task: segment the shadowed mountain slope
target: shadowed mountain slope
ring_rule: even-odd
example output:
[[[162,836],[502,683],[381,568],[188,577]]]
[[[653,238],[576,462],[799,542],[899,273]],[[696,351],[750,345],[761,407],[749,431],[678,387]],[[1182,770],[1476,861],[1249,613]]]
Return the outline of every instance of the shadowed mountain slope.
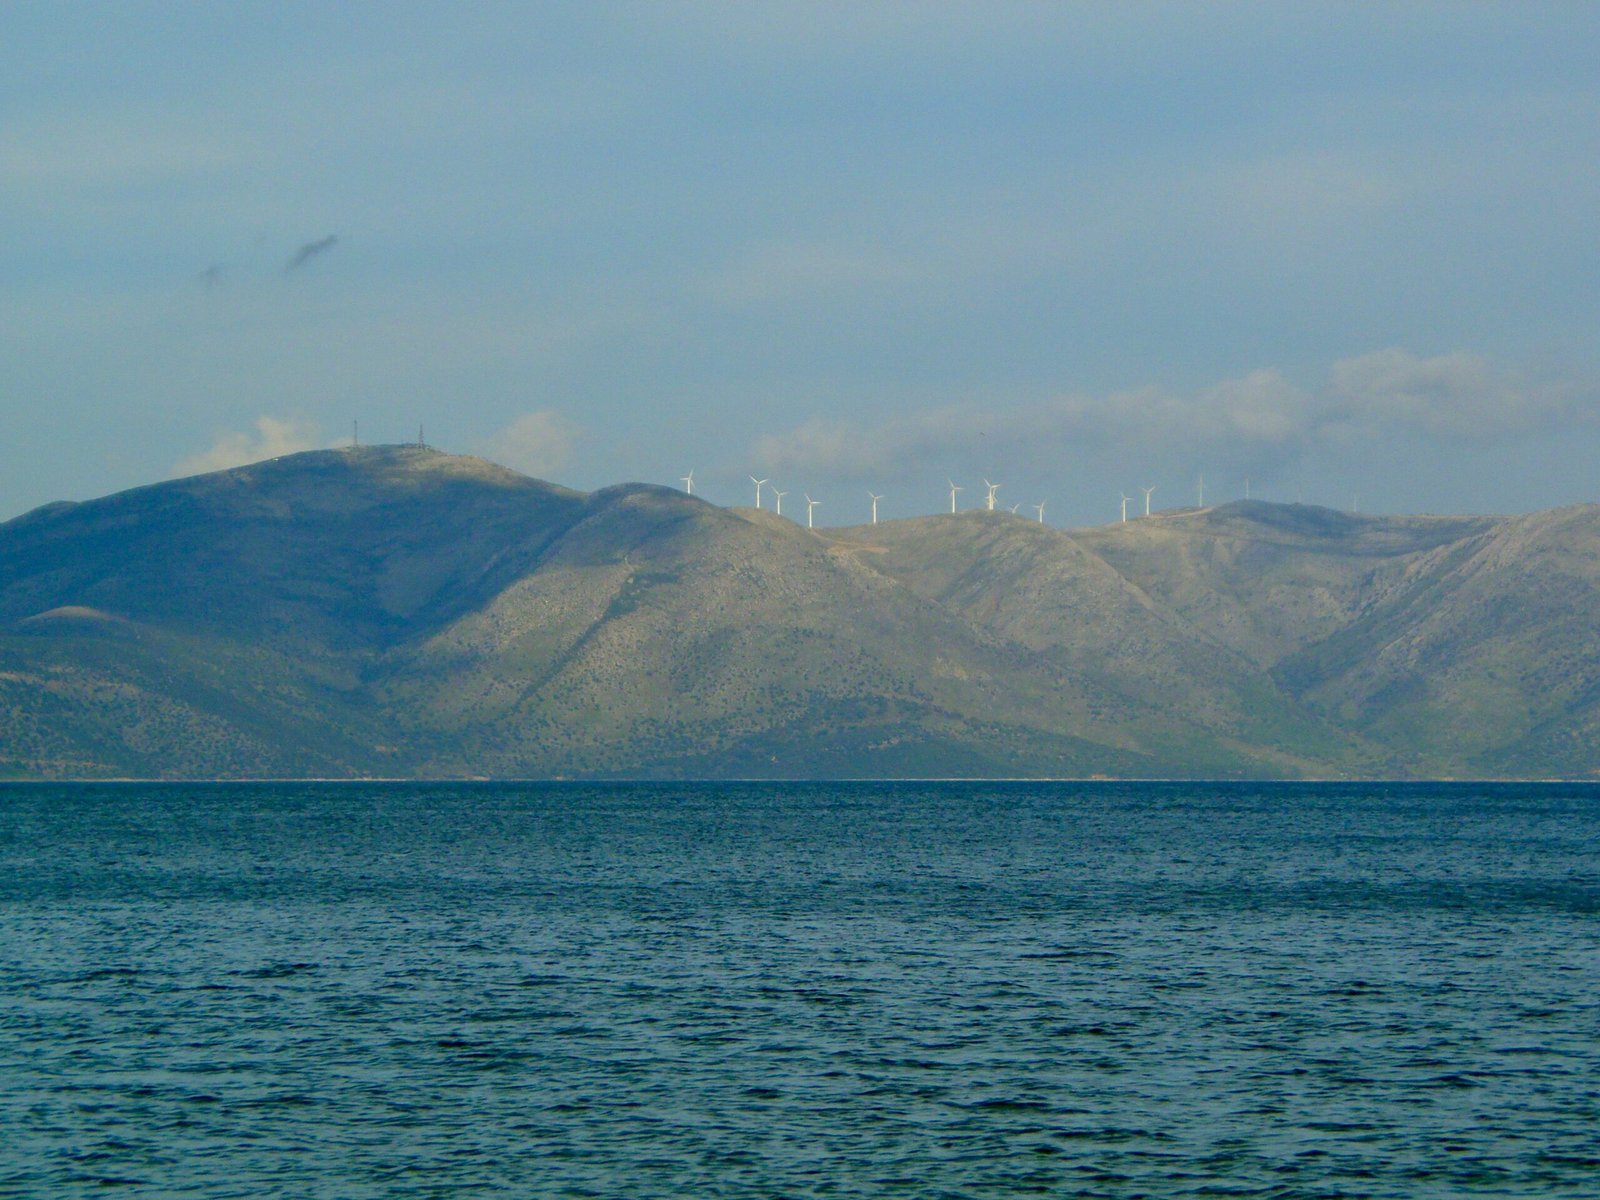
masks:
[[[0,526],[0,773],[16,776],[727,775],[1289,775],[1591,772],[1600,698],[1594,650],[1596,510],[1584,508],[1517,518],[1356,518],[1303,506],[1231,505],[1067,533],[1004,514],[974,512],[814,533],[766,512],[720,509],[673,490],[634,484],[580,495],[483,462],[411,446],[315,452],[34,512]]]
[[[413,447],[367,447],[344,451],[315,452],[141,488],[86,503],[47,505],[0,528],[6,576],[0,578],[0,622],[16,620],[63,601],[180,629],[246,633],[250,638],[301,644],[348,638],[351,645],[382,646],[454,614],[476,608],[532,566],[544,544],[582,516],[586,500],[578,493],[531,480],[484,461]]]

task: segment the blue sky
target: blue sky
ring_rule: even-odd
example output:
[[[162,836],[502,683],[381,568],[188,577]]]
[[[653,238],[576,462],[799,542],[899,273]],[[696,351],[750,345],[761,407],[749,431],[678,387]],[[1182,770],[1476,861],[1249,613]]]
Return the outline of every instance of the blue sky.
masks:
[[[0,516],[289,449],[338,444],[359,419],[364,441],[427,440],[586,489],[632,478],[670,484],[691,467],[708,499],[748,504],[750,472],[822,499],[828,523],[865,520],[868,489],[885,494],[884,517],[939,510],[953,476],[970,504],[994,478],[1005,504],[1046,502],[1053,524],[1113,519],[1119,494],[1154,484],[1157,507],[1242,494],[1384,511],[1511,511],[1600,499],[1600,72],[1600,5],[945,3],[897,4],[8,4],[0,23]]]

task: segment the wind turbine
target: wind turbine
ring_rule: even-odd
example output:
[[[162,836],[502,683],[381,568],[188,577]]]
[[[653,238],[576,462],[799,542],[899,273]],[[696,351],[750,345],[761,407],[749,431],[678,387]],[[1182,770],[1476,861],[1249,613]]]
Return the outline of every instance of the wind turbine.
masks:
[[[869,491],[868,494],[871,500],[872,510],[871,523],[874,524],[878,523],[878,502],[885,497],[881,495],[874,494]]]
[[[1197,507],[1204,508],[1204,483],[1203,474],[1197,477]]]
[[[1044,501],[1040,503],[1032,506],[1036,509],[1039,523],[1043,523],[1044,517],[1044,512],[1046,505]]]
[[[1009,511],[1014,515],[1015,515],[1020,507],[1020,502],[1016,502],[1018,503],[1012,505]]]
[[[953,514],[957,511],[956,502],[956,494],[965,488],[956,486],[951,479],[949,482],[951,502],[951,513]]]
[[[758,511],[761,507],[761,487],[769,481],[766,479],[758,479],[752,475],[748,477],[755,485],[756,491],[755,506]]]
[[[813,528],[813,509],[821,503],[809,497],[809,494],[805,494],[805,498],[807,507],[807,529]]]
[[[1244,496],[1246,500],[1250,500],[1250,478],[1246,475],[1244,482]]]
[[[1127,506],[1131,498],[1125,494],[1121,494],[1121,521],[1126,524],[1127,518]]]
[[[693,495],[693,482],[694,472],[693,469],[684,477],[680,477],[685,486],[687,494]]]
[[[1151,497],[1156,487],[1143,487],[1140,489],[1144,494],[1144,516],[1149,518],[1151,510]]]
[[[985,478],[985,485],[988,490],[987,499],[987,511],[994,511],[996,504],[996,491],[1000,485],[992,483]]]
[[[781,501],[783,497],[789,493],[774,488],[773,493],[776,502],[775,509],[775,514],[781,517]]]

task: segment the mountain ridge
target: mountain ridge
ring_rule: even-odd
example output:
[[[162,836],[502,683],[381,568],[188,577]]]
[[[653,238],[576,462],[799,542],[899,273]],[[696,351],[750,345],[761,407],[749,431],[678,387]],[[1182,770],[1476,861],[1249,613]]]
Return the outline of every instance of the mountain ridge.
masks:
[[[1521,516],[1358,517],[1312,506],[1243,501],[1086,529],[1058,529],[1007,513],[974,510],[814,531],[764,510],[719,507],[671,488],[625,483],[583,494],[481,460],[403,445],[309,452],[80,502],[48,504],[0,525],[0,777],[698,777],[759,776],[1296,777],[1600,775],[1600,570],[1600,509],[1588,504]]]

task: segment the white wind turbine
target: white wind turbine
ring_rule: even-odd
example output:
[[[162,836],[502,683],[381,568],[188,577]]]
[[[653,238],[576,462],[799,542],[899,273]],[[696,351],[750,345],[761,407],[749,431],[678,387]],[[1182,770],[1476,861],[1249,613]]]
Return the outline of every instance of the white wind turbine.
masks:
[[[809,494],[805,494],[805,499],[807,507],[807,529],[813,528],[813,509],[821,503],[809,497]]]
[[[755,484],[755,506],[757,510],[761,510],[761,487],[769,481],[766,479],[758,479],[752,475],[749,477],[752,483]]]
[[[985,485],[988,490],[986,503],[988,511],[993,511],[996,506],[996,493],[1000,485],[991,482],[985,479]]]
[[[1039,523],[1043,523],[1044,519],[1044,512],[1046,505],[1045,501],[1031,507],[1034,507],[1038,515],[1038,519]]]
[[[1017,512],[1021,505],[1021,502],[1017,502],[1011,506],[1010,511],[1014,516]]]
[[[775,499],[775,514],[781,517],[781,502],[783,497],[789,493],[784,491],[780,491],[774,487],[773,492]]]
[[[957,512],[956,501],[956,496],[958,492],[965,489],[954,484],[952,479],[949,483],[951,502],[951,514]]]
[[[874,524],[878,523],[878,502],[885,497],[881,495],[874,494],[869,491],[868,494],[871,500],[871,523]]]
[[[1140,489],[1144,494],[1144,516],[1148,518],[1151,514],[1151,497],[1155,489],[1152,485],[1152,487],[1143,487]]]
[[[1121,521],[1126,524],[1127,518],[1127,506],[1131,498],[1125,494],[1121,494]]]
[[[693,482],[694,472],[692,468],[691,470],[685,477],[680,477],[685,486],[686,493],[693,495]]]
[[[1204,508],[1204,483],[1203,474],[1197,477],[1197,507]]]

